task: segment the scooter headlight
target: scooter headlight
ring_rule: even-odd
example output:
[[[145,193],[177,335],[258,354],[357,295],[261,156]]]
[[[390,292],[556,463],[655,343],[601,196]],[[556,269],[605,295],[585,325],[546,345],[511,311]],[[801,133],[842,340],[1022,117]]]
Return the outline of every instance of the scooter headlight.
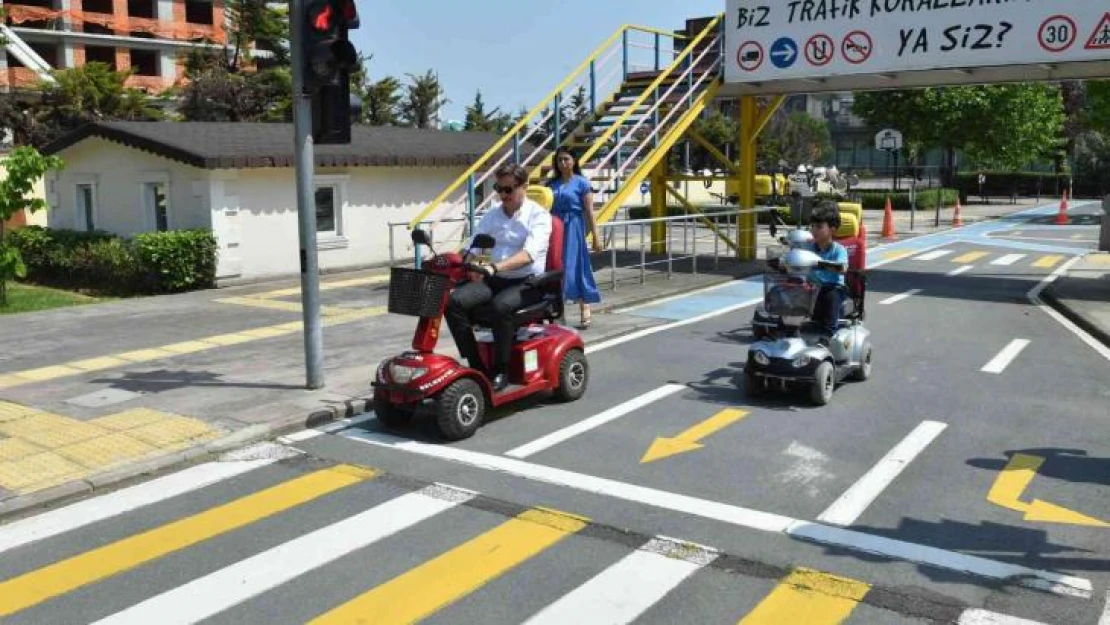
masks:
[[[400,384],[405,384],[413,380],[424,376],[427,372],[427,368],[423,367],[416,367],[391,363],[389,366],[389,375],[394,382]]]
[[[763,352],[758,350],[754,352],[754,360],[759,364],[765,366],[770,364],[770,360],[768,356]]]
[[[795,368],[802,368],[810,364],[812,360],[810,356],[806,355],[802,355],[792,360],[792,366]]]

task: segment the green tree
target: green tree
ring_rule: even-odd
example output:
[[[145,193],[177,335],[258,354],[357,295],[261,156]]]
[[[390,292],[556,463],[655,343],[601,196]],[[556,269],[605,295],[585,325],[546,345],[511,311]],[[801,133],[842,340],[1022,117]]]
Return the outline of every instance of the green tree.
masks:
[[[411,82],[406,87],[405,94],[400,104],[400,117],[406,125],[417,128],[430,128],[439,109],[451,100],[444,98],[444,92],[437,76],[430,68],[424,75],[418,76],[411,74],[407,74]]]
[[[970,138],[964,148],[970,159],[980,167],[1016,170],[1045,157],[1051,158],[1059,163],[1063,156],[1062,150],[1067,140],[1064,134],[1065,114],[1058,86],[1044,84],[996,85],[988,89],[983,118],[990,121],[981,122],[978,130]]]
[[[58,156],[43,156],[35,147],[23,146],[12,151],[4,161],[6,176],[0,184],[0,305],[7,305],[7,281],[26,276],[26,269],[18,249],[6,243],[5,222],[11,219],[17,211],[26,210],[31,213],[44,209],[46,205],[44,199],[28,197],[32,192],[34,185],[49,170],[60,169],[64,164]]]
[[[1088,130],[1110,131],[1110,80],[1092,80],[1085,83],[1085,101],[1082,115],[1084,128]]]
[[[757,142],[761,142],[759,153],[766,163],[773,164],[772,169],[777,168],[778,161],[783,160],[795,166],[799,164],[814,164],[829,160],[832,153],[831,136],[826,122],[816,119],[804,112],[776,113],[762,132]]]
[[[226,0],[225,11],[228,28],[228,41],[232,48],[226,62],[229,69],[233,72],[239,70],[242,59],[255,60],[249,51],[252,44],[272,54],[272,59],[266,64],[283,66],[288,65],[290,58],[288,45],[289,33],[289,22],[286,7],[274,5],[264,0]]]
[[[487,112],[483,98],[480,90],[478,90],[473,103],[465,108],[464,130],[471,131],[480,131],[489,132],[497,130],[500,118],[499,113],[499,107]]]
[[[905,141],[922,147],[943,149],[945,156],[942,176],[948,185],[957,170],[956,150],[964,150],[975,159],[1006,166],[1030,161],[1044,154],[1044,145],[1058,150],[1063,122],[1063,108],[1057,87],[1033,84],[968,86],[857,93],[852,111],[873,127],[895,127],[903,133]],[[1014,131],[1019,128],[1031,134],[1025,137]]]

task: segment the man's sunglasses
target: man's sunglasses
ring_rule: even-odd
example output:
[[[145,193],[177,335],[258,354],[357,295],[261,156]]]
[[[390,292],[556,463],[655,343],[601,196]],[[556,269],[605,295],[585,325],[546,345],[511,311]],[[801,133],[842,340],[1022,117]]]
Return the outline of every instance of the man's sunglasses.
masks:
[[[496,185],[493,188],[494,191],[500,194],[507,194],[512,192],[516,189],[520,187],[521,185],[504,186]]]

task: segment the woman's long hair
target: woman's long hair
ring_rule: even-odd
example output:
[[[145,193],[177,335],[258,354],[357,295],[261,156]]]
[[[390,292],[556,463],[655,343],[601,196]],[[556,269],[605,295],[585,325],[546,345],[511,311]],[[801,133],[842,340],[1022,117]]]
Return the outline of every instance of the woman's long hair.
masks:
[[[573,163],[572,168],[573,174],[582,175],[582,173],[577,155],[567,146],[559,146],[552,158],[552,179],[556,179],[561,177],[561,171],[558,164],[559,157],[563,154],[568,154],[571,158]]]

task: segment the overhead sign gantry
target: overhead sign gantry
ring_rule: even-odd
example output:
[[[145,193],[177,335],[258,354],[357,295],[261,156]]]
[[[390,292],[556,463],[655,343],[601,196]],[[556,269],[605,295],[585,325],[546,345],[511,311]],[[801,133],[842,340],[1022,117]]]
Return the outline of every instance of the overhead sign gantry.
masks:
[[[1110,77],[1110,3],[1097,0],[755,0],[728,0],[726,16],[726,63],[724,95],[775,94],[849,90],[876,90],[940,85],[1043,81]]]

